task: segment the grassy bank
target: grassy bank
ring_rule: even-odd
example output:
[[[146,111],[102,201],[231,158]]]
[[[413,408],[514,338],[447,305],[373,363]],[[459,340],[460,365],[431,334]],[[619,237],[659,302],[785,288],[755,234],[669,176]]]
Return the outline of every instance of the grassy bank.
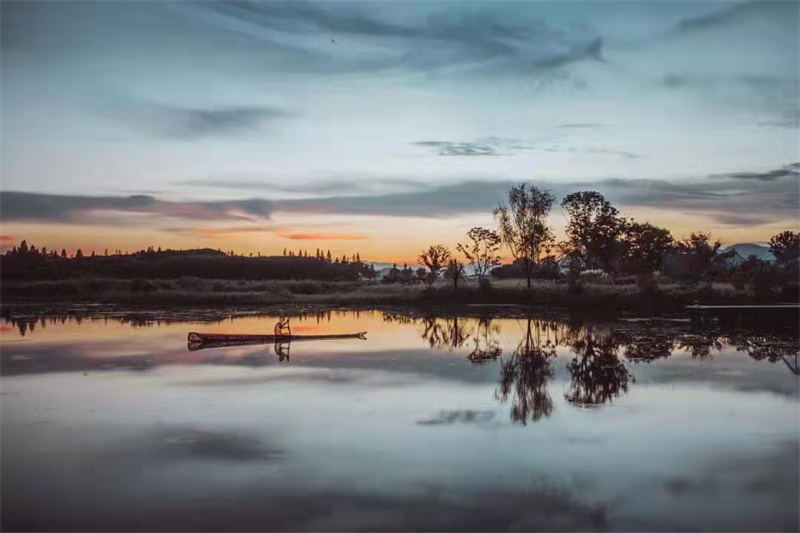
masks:
[[[269,281],[237,281],[189,278],[166,280],[126,280],[102,278],[28,282],[4,282],[0,288],[0,298],[3,305],[22,304],[88,303],[159,307],[203,306],[254,306],[308,304],[355,306],[407,305],[427,307],[456,306],[470,304],[512,304],[586,311],[626,311],[649,314],[676,312],[696,301],[708,304],[720,304],[785,301],[778,291],[758,298],[746,289],[736,289],[730,284],[707,283],[693,284],[662,283],[653,291],[644,293],[633,284],[584,284],[580,293],[570,293],[566,284],[546,281],[536,282],[529,291],[519,280],[495,281],[490,289],[481,291],[475,283],[466,283],[455,294],[451,286],[442,283],[430,288],[420,285],[383,284],[372,282]]]

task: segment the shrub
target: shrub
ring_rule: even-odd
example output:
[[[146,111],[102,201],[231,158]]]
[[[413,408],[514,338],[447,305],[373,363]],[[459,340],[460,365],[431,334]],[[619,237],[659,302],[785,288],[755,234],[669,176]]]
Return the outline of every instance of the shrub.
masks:
[[[579,276],[579,280],[584,283],[605,284],[612,284],[613,280],[609,274],[603,271],[598,269],[592,270],[585,270],[581,272]]]

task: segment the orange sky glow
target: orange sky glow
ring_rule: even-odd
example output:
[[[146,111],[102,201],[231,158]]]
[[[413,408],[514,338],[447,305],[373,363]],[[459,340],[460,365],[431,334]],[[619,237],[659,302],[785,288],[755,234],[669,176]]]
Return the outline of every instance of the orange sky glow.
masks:
[[[442,218],[308,215],[277,216],[269,225],[240,225],[225,227],[198,227],[183,231],[168,231],[156,228],[134,226],[123,228],[75,224],[3,223],[0,247],[7,249],[24,239],[40,248],[45,245],[48,249],[65,250],[70,254],[80,247],[84,254],[112,252],[118,249],[130,252],[151,246],[171,249],[213,248],[248,255],[281,255],[284,249],[295,251],[307,250],[313,255],[318,248],[335,256],[359,254],[363,260],[393,263],[416,263],[421,250],[432,244],[442,243],[454,250],[457,243],[466,241],[466,233],[471,227],[480,226],[495,229],[496,225],[491,214]],[[747,228],[728,226],[715,222],[713,218],[655,209],[631,209],[623,214],[639,221],[646,221],[669,228],[676,238],[683,238],[693,231],[706,231],[726,245],[742,242],[766,242],[773,235],[786,229],[796,229],[796,220],[777,220],[771,223]],[[549,217],[557,239],[563,239],[566,217],[558,210]]]

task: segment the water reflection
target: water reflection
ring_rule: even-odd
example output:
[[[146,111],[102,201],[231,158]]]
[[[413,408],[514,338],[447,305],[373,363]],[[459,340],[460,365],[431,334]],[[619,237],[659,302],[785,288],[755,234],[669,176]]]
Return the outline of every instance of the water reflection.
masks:
[[[463,356],[472,367],[496,368],[496,398],[502,403],[511,403],[511,419],[521,424],[551,416],[554,407],[549,385],[559,371],[569,378],[563,395],[568,403],[580,407],[599,406],[625,394],[636,379],[626,364],[655,362],[686,354],[701,363],[730,350],[747,353],[753,360],[779,364],[794,375],[800,375],[797,331],[750,331],[691,327],[690,323],[622,321],[601,324],[589,322],[536,318],[521,319],[454,315],[446,317],[421,316],[402,312],[325,310],[292,314],[298,333],[307,334],[349,332],[366,329],[377,334],[361,346],[319,342],[302,349],[299,364],[309,364],[303,354],[325,352],[358,354],[379,351],[389,353],[411,353],[425,347],[432,354]],[[257,367],[280,363],[298,364],[291,355],[292,345],[286,342],[257,347],[246,341],[207,347],[203,354],[187,352],[172,340],[184,336],[187,328],[233,333],[258,333],[274,317],[259,315],[240,317],[203,312],[198,313],[94,313],[90,311],[55,314],[4,315],[2,330],[2,374],[12,374],[123,369],[143,371],[167,364],[213,364]],[[416,368],[426,372],[430,359]],[[467,376],[472,372],[465,367],[458,375]],[[555,361],[559,352],[565,357],[559,365]],[[148,333],[136,333],[146,327]]]
[[[553,403],[548,390],[548,381],[553,377],[552,360],[556,354],[557,338],[555,334],[558,329],[556,325],[529,319],[527,322],[526,333],[508,361],[501,361],[500,369],[499,386],[496,397],[504,404],[510,396],[512,405],[510,415],[512,421],[524,425],[529,421],[537,421],[544,417],[550,416],[553,410]],[[550,332],[554,334],[551,339]]]
[[[227,346],[197,351],[187,351],[186,332],[255,333],[270,331],[275,316],[165,315],[152,314],[6,315],[0,325],[0,370],[2,374],[3,528],[109,530],[171,530],[178,524],[195,530],[404,530],[701,530],[798,530],[798,333],[692,328],[688,322],[594,322],[536,317],[458,316],[434,317],[411,313],[319,311],[294,316],[292,330],[303,334],[369,331],[368,340]]]
[[[628,391],[628,384],[633,378],[618,357],[616,352],[623,344],[615,341],[614,330],[599,330],[591,325],[584,329],[582,336],[572,342],[571,348],[575,355],[567,366],[571,379],[569,390],[565,395],[566,400],[571,404],[583,407],[599,406]]]
[[[463,329],[463,317],[460,324],[458,315],[453,317],[442,319],[434,317],[427,317],[422,320],[422,331],[421,336],[428,344],[430,348],[443,349],[454,349],[461,348],[471,335]]]
[[[493,361],[502,355],[502,349],[499,342],[498,336],[500,332],[500,326],[490,318],[482,317],[477,320],[475,328],[475,332],[472,338],[472,350],[467,357],[473,364],[482,364],[488,362]]]

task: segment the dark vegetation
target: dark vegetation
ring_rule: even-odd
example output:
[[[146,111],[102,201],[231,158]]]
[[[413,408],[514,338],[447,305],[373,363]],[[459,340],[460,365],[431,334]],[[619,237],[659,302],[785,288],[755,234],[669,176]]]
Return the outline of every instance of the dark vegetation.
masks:
[[[166,280],[184,277],[230,280],[295,280],[352,281],[376,277],[373,266],[360,261],[359,257],[330,260],[319,252],[316,258],[305,254],[266,257],[239,256],[209,249],[180,251],[148,249],[130,254],[98,255],[84,256],[79,249],[73,257],[67,257],[65,251],[59,254],[54,251],[39,250],[23,241],[20,245],[7,252],[0,261],[2,280],[70,280],[90,277],[147,280],[161,279]]]
[[[770,263],[754,256],[743,259],[734,257],[735,252],[720,253],[721,244],[700,231],[679,242],[667,229],[626,218],[598,192],[584,191],[566,195],[561,204],[568,217],[565,241],[557,242],[547,220],[555,199],[551,192],[523,183],[508,192],[508,201],[494,211],[499,231],[477,227],[467,233],[468,242],[457,245],[455,252],[440,244],[430,246],[418,256],[425,268],[394,267],[377,284],[375,267],[358,256],[335,258],[319,249],[313,255],[303,251],[268,257],[247,257],[210,249],[181,251],[148,249],[130,254],[120,253],[85,256],[79,249],[73,257],[22,243],[0,258],[0,295],[4,302],[44,301],[187,305],[217,304],[258,305],[295,301],[370,305],[400,303],[427,305],[479,303],[497,303],[608,310],[633,310],[654,313],[677,310],[690,303],[726,303],[798,301],[798,276],[800,261],[800,234],[787,230],[772,237],[769,248],[776,260]],[[503,245],[515,259],[510,265],[499,265]],[[478,286],[466,276],[469,267]],[[525,279],[524,288],[510,279]]]

